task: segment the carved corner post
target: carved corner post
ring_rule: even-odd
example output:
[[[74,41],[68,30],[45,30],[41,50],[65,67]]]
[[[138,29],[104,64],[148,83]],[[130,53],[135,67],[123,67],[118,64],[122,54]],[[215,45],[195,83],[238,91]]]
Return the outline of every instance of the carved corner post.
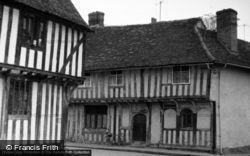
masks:
[[[70,101],[70,98],[75,88],[77,87],[78,83],[71,81],[67,82],[63,85],[62,97],[63,95],[62,102],[62,119],[61,123],[62,121],[61,132],[61,140],[65,140],[64,141],[68,138],[66,138],[67,129],[68,113],[68,109]]]

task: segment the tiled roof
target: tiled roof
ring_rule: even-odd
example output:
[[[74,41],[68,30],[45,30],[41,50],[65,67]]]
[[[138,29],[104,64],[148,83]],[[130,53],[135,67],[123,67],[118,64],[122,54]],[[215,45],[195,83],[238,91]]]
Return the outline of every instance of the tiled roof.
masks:
[[[216,32],[206,31],[205,30],[205,35],[203,32],[203,38],[209,50],[216,60],[215,61],[219,63],[223,63],[226,64],[226,63],[243,66],[246,66],[250,68],[250,43],[242,40],[238,40],[238,54],[235,55],[233,54],[220,43],[218,41],[216,37]]]
[[[72,3],[71,0],[12,0],[14,1],[25,5],[33,8],[40,11],[49,13],[57,16],[79,25],[88,28],[88,26],[85,21],[84,21],[80,15],[77,10]]]
[[[119,26],[101,27],[95,28],[95,33],[89,35],[87,39],[86,58],[86,70],[101,70],[122,68],[141,67],[163,66],[167,65],[178,64],[206,63],[210,62],[231,63],[235,63],[250,66],[250,62],[245,58],[250,58],[249,46],[244,48],[246,42],[242,41],[239,41],[239,47],[240,55],[236,56],[231,54],[225,48],[216,38],[216,32],[205,31],[199,30],[199,34],[203,37],[200,39],[194,28],[197,23],[202,20],[199,18],[195,18],[191,19],[166,22],[160,22],[151,24],[124,26]],[[208,49],[206,50],[202,44],[203,42]]]

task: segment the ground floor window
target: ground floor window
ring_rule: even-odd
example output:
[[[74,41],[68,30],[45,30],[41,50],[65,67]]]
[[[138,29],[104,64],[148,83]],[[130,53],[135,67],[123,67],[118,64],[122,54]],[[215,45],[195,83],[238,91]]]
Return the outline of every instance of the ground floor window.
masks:
[[[12,79],[14,78],[10,79],[10,84],[8,100],[8,114],[11,115],[28,115],[30,111],[31,101],[31,81],[19,79]]]
[[[85,128],[98,129],[106,129],[107,127],[107,106],[86,106],[85,109]]]
[[[183,109],[181,112],[181,128],[193,128],[194,124],[193,122],[194,116],[192,110],[188,109]]]

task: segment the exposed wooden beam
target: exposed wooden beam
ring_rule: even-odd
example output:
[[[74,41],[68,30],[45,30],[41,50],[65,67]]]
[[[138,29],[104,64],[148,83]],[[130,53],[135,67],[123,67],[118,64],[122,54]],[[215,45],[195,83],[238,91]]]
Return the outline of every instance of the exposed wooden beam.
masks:
[[[71,48],[71,53],[70,54],[66,59],[66,60],[63,65],[64,66],[60,69],[60,73],[65,73],[66,68],[68,64],[73,58],[74,54],[76,53],[79,48],[81,44],[83,44],[85,40],[85,36],[83,36],[78,42],[76,46],[72,49]]]

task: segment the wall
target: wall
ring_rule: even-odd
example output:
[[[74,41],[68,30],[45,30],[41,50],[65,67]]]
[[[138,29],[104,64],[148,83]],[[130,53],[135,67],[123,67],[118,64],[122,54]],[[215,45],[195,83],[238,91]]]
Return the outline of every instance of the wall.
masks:
[[[250,72],[239,69],[227,68],[222,70],[221,75],[221,90],[220,94],[221,98],[221,115],[222,147],[235,147],[239,146],[250,145]]]
[[[161,131],[162,127],[161,129],[161,119],[160,117],[161,113],[161,109],[160,104],[152,104],[152,108],[151,123],[151,139],[150,143],[153,144],[158,144],[160,143]]]
[[[20,9],[15,8],[4,5],[2,11],[0,14],[0,32],[0,63],[3,63],[11,65],[15,65],[28,68],[42,70],[57,73],[59,73],[63,67],[67,58],[69,58],[72,49],[76,46],[80,39],[84,37],[83,32],[78,30],[77,29],[67,25],[50,20],[47,21],[46,46],[45,50],[37,50],[29,48],[19,45],[18,38],[19,22],[21,16]],[[83,75],[84,51],[84,42],[82,42],[79,47],[73,55],[66,67],[65,74],[75,76],[81,77]]]
[[[190,71],[190,83],[184,84],[174,84],[172,81],[172,67],[155,68],[139,70],[140,69],[128,70],[123,70],[123,77],[124,81],[123,85],[119,86],[109,86],[109,72],[91,72],[90,74],[92,85],[91,87],[79,87],[74,93],[72,100],[79,100],[111,98],[127,98],[150,97],[154,98],[161,97],[188,97],[192,96],[197,97],[203,97],[208,96],[208,83],[210,76],[209,70],[207,70],[205,66],[191,66]]]
[[[2,104],[5,102],[5,89],[6,85],[5,80],[5,76],[3,76],[0,72],[0,138],[1,138],[5,137],[3,136],[4,126],[3,127],[5,119],[4,120],[5,115],[4,117],[4,112],[5,108],[3,107],[6,105]]]
[[[232,148],[241,146],[250,145],[250,101],[250,73],[249,71],[237,68],[228,67],[221,69],[217,69],[217,72],[212,76],[211,91],[211,100],[216,100],[217,118],[217,148],[220,148],[220,131],[221,133],[221,147],[223,148],[227,147]],[[221,70],[220,75],[218,72]]]
[[[62,111],[64,106],[63,93],[63,87],[59,83],[47,82],[32,82],[31,97],[31,113],[28,115],[10,115],[6,114],[8,107],[7,103],[8,93],[3,89],[4,87],[3,83],[9,86],[9,81],[3,80],[1,76],[0,81],[0,107],[1,139],[6,140],[4,139],[11,140],[60,140],[62,137],[61,131],[62,121]]]

